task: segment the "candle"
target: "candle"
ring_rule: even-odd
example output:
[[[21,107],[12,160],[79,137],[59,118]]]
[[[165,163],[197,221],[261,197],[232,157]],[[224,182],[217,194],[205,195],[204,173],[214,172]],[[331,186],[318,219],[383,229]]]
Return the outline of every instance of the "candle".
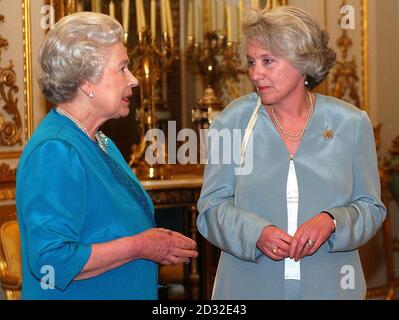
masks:
[[[198,0],[194,0],[194,34],[194,38],[196,42],[199,42],[199,13]]]
[[[101,0],[92,0],[91,4],[92,8],[92,11],[97,12],[101,12]]]
[[[163,34],[166,32],[167,32],[166,12],[166,7],[165,0],[161,0],[161,29],[163,30],[161,30]]]
[[[252,8],[257,9],[259,9],[259,0],[252,0]],[[269,3],[269,0],[268,1]]]
[[[216,24],[217,32],[219,33],[223,33],[224,31],[224,1],[222,0],[218,0],[217,3],[217,15]]]
[[[114,18],[115,18],[115,6],[113,0],[111,0],[109,6],[109,15]]]
[[[226,8],[227,27],[227,41],[232,41],[232,17],[231,6],[229,3]]]
[[[238,20],[237,26],[238,34],[240,33],[241,27],[241,21],[243,20],[244,16],[245,9],[244,8],[244,0],[240,0],[240,2],[238,4],[238,16],[237,20]],[[238,41],[238,38],[237,39]]]
[[[203,22],[204,22],[203,11],[202,3],[200,3],[198,8],[199,12],[199,17],[198,34],[198,40],[200,43],[203,42],[203,31],[204,27]]]
[[[126,34],[129,30],[129,18],[130,4],[130,0],[123,0],[123,15],[122,13],[123,28]]]
[[[190,0],[188,6],[187,27],[187,36],[189,37],[193,37],[194,35],[193,18],[194,20],[193,11],[193,4],[192,0]]]
[[[140,8],[139,15],[140,13],[141,26],[143,29],[146,28],[146,20],[144,10],[143,1],[141,0],[135,0],[139,2],[140,2]]]
[[[81,0],[78,0],[76,4],[76,11],[79,12],[83,11],[83,4]]]
[[[140,5],[139,1],[136,1],[135,3],[136,11],[136,15],[137,31],[138,33],[142,31],[141,16],[139,12],[140,12]]]
[[[166,6],[166,12],[167,22],[168,34],[171,36],[169,37],[174,37],[173,25],[172,21],[172,17],[170,4],[170,0],[165,0]]]
[[[211,31],[214,31],[216,28],[216,9],[215,0],[210,0],[210,19],[211,23],[210,27]]]
[[[156,0],[151,0],[151,33],[152,39],[155,39],[156,37]]]

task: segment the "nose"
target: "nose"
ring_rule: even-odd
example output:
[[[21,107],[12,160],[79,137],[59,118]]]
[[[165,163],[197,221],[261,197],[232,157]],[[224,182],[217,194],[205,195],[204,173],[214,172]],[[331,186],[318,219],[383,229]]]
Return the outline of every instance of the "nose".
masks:
[[[254,81],[259,81],[264,79],[266,75],[265,74],[264,70],[261,65],[256,64],[250,69],[249,74],[250,78]]]
[[[129,75],[128,86],[130,87],[134,87],[138,86],[139,83],[137,78],[132,74],[130,70],[128,70],[128,77]]]

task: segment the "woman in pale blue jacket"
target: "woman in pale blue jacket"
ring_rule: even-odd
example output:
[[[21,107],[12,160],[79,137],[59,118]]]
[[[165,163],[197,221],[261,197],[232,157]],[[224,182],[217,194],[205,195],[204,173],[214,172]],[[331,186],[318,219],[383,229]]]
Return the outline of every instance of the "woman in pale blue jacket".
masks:
[[[386,211],[380,199],[380,188],[373,131],[366,112],[335,98],[308,92],[324,80],[335,61],[335,52],[327,46],[328,36],[306,12],[293,7],[282,7],[268,12],[252,12],[243,23],[243,55],[248,64],[249,76],[257,91],[233,101],[212,124],[208,144],[208,163],[205,170],[204,183],[198,205],[199,214],[197,224],[200,233],[222,251],[214,284],[213,299],[363,299],[367,293],[358,248],[372,238],[385,219]]]

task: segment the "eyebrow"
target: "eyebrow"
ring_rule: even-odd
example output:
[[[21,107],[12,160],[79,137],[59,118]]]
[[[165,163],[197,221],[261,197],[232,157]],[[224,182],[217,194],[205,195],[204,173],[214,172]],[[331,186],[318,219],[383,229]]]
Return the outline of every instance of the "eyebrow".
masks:
[[[275,56],[273,54],[269,53],[268,54],[264,54],[259,57],[262,58],[266,58],[271,57],[275,58]],[[247,55],[247,59],[253,58],[251,56]]]
[[[128,65],[130,61],[130,59],[126,59],[124,60],[117,65],[120,66]]]

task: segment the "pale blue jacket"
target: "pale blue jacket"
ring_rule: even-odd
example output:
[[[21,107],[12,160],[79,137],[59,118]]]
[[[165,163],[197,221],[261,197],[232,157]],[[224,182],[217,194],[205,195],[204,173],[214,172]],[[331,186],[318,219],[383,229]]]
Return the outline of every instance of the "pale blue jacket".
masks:
[[[385,219],[386,211],[380,199],[380,187],[373,130],[366,113],[338,99],[317,94],[314,113],[294,158],[299,190],[298,226],[322,211],[327,211],[335,217],[337,225],[336,230],[314,255],[301,259],[301,299],[364,299],[366,292],[366,286],[359,256],[358,248],[372,238]],[[287,231],[287,214],[286,189],[290,157],[283,142],[265,109],[261,106],[253,133],[254,158],[252,172],[247,175],[234,175],[235,164],[207,164],[204,175],[204,182],[198,205],[199,214],[197,224],[200,233],[212,243],[222,250],[214,286],[213,299],[285,299],[284,260],[275,261],[266,256],[256,248],[256,243],[265,227],[272,224]],[[257,94],[253,93],[233,101],[212,124],[210,129],[225,130],[241,129],[243,134],[256,104]],[[333,138],[329,140],[322,138],[325,129],[333,131]],[[235,158],[240,148],[234,148]],[[212,150],[211,139],[207,149]]]

